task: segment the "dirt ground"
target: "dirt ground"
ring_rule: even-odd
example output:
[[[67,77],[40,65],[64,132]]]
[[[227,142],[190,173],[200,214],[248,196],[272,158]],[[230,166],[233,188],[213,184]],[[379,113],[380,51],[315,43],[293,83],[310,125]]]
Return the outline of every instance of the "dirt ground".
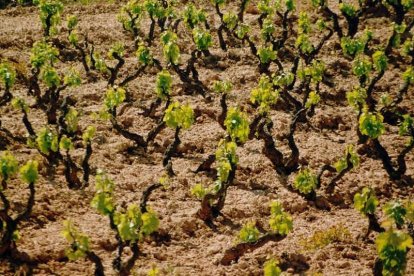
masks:
[[[269,160],[261,153],[263,142],[255,139],[249,141],[237,150],[239,161],[235,182],[228,192],[222,216],[216,221],[217,231],[212,230],[195,215],[201,203],[190,194],[191,187],[198,183],[210,184],[215,180],[204,173],[196,174],[192,172],[208,155],[214,153],[218,142],[225,133],[214,118],[220,113],[219,97],[213,94],[211,102],[196,95],[185,95],[179,78],[174,76],[173,98],[190,104],[198,115],[195,124],[181,135],[183,157],[173,159],[173,168],[177,175],[169,180],[168,188],[154,191],[148,204],[160,217],[160,232],[169,236],[169,240],[161,242],[145,241],[141,246],[141,254],[133,270],[136,275],[145,275],[152,266],[157,266],[163,275],[262,275],[263,264],[268,257],[287,258],[300,264],[306,263],[309,267],[301,272],[295,267],[289,267],[286,272],[292,274],[321,275],[372,275],[372,268],[377,255],[373,233],[368,242],[361,240],[368,226],[368,221],[353,208],[352,200],[355,193],[367,186],[374,187],[382,205],[390,199],[404,199],[413,195],[412,188],[390,181],[380,161],[362,155],[360,165],[337,183],[335,196],[341,204],[332,205],[330,211],[322,210],[296,193],[289,191],[284,183],[294,178],[281,179],[273,169]],[[84,190],[68,190],[61,167],[57,167],[57,175],[53,178],[47,175],[45,165],[41,165],[42,176],[36,188],[35,206],[30,219],[19,227],[21,238],[18,242],[18,248],[40,263],[34,268],[34,275],[93,275],[94,265],[84,259],[72,263],[65,258],[65,249],[68,245],[61,234],[64,220],[71,219],[82,231],[90,236],[92,250],[103,259],[107,275],[117,275],[110,264],[115,255],[116,240],[107,220],[89,205],[94,193],[94,181]],[[81,86],[64,91],[64,95],[72,95],[77,101],[76,107],[84,112],[80,124],[82,128],[92,124],[98,128],[93,144],[92,167],[105,170],[116,183],[116,201],[123,206],[139,201],[143,190],[163,176],[162,155],[175,134],[169,128],[163,131],[146,153],[127,153],[127,148],[133,144],[113,131],[109,122],[98,120],[92,115],[101,110],[107,82],[101,78],[96,81],[89,81],[85,78]],[[350,71],[351,62],[343,57],[335,34],[325,45],[319,57],[325,63],[335,85],[331,88],[322,85],[322,99],[309,123],[299,125],[295,136],[300,150],[300,163],[316,170],[324,164],[332,164],[342,155],[347,144],[357,144],[355,111],[347,104],[345,93],[359,83],[352,73],[342,75],[341,71]],[[235,85],[229,97],[230,106],[239,106],[253,118],[256,111],[249,103],[251,89],[255,87],[260,76],[254,59],[246,46],[235,47],[226,52],[220,49],[215,35],[215,44],[211,52],[219,57],[218,65],[211,69],[198,63],[201,81],[209,85],[216,79],[228,79]],[[127,47],[126,64],[120,73],[123,77],[137,65],[133,52],[133,41],[115,17],[123,3],[109,4],[98,3],[84,6],[76,4],[66,5],[63,15],[76,14],[80,19],[80,31],[88,34],[98,50],[105,53],[114,42],[123,41]],[[294,218],[294,230],[281,242],[272,242],[244,256],[236,263],[226,266],[220,264],[224,251],[234,245],[238,232],[245,223],[256,220],[267,226],[270,202],[277,198]],[[12,7],[0,11],[0,57],[28,63],[32,44],[43,37],[37,7]],[[140,106],[149,104],[155,97],[154,86],[156,72],[150,70],[130,84],[127,89],[133,98],[132,105],[128,106],[119,120],[132,131],[144,134],[154,126],[153,121],[140,115]],[[316,250],[304,250],[303,241],[318,231],[325,230],[333,226],[340,226],[349,231],[351,237]],[[27,135],[21,120],[21,114],[9,105],[0,109],[2,125],[16,135]],[[376,91],[394,93],[402,82],[397,64],[392,64],[385,76],[378,84]],[[273,136],[277,138],[287,131],[291,115],[282,108],[271,110],[271,117],[274,123]],[[372,17],[362,22],[373,30],[375,39],[380,41],[390,33],[389,19]],[[395,128],[388,128],[381,141],[394,158],[406,141],[399,137]],[[43,160],[37,151],[21,144],[15,143],[7,146],[22,163],[29,158]],[[28,190],[15,179],[7,192],[18,209],[25,201]],[[180,45],[182,53],[188,53],[192,47],[191,34],[181,26]],[[46,122],[43,113],[33,110],[28,114],[36,130]],[[412,86],[401,105],[413,114],[414,91]],[[414,178],[414,153],[407,156],[407,175]],[[412,249],[408,256],[407,275],[414,275],[414,253]],[[0,275],[13,275],[13,270],[6,261],[1,261]],[[13,94],[27,98],[25,86],[18,84],[13,88]],[[73,66],[83,72],[80,62],[66,62],[61,69]],[[276,139],[283,152],[289,151],[285,141]],[[216,16],[209,18],[213,28],[219,23]],[[248,12],[247,21],[254,22],[256,15]],[[80,148],[75,155],[78,159],[83,152]],[[211,14],[214,10],[205,3],[206,8]],[[155,55],[161,60],[163,55],[159,52]]]

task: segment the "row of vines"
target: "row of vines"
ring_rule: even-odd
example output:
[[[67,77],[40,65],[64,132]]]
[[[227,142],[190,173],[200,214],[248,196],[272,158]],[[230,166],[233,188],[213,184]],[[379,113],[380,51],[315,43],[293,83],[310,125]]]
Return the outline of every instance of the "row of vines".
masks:
[[[202,114],[186,102],[178,101],[173,86],[178,81],[183,86],[181,92],[209,103],[219,98],[215,119],[222,129],[222,136],[216,147],[192,173],[206,175],[211,178],[211,185],[193,184],[190,193],[201,202],[196,216],[214,232],[217,218],[222,216],[229,187],[234,186],[238,168],[238,150],[254,139],[262,143],[261,153],[267,158],[286,189],[313,203],[315,208],[329,210],[337,204],[332,195],[338,182],[360,165],[361,157],[380,160],[382,165],[376,170],[385,170],[391,183],[408,187],[414,183],[406,160],[414,148],[414,121],[412,111],[402,104],[413,90],[414,76],[413,0],[360,0],[356,3],[341,1],[333,6],[326,0],[312,0],[308,5],[318,13],[318,19],[298,7],[294,0],[227,1],[215,0],[203,4],[193,3],[184,4],[171,0],[132,0],[123,5],[117,18],[133,45],[132,49],[121,42],[115,43],[108,52],[101,52],[90,37],[78,29],[80,18],[72,15],[62,18],[64,5],[56,0],[39,0],[23,5],[37,5],[43,30],[43,38],[33,43],[29,64],[22,65],[6,59],[0,62],[0,78],[1,86],[0,107],[12,107],[19,115],[28,135],[18,135],[0,124],[0,141],[4,149],[15,143],[36,150],[37,156],[21,165],[10,151],[2,151],[0,159],[0,230],[1,234],[0,257],[8,260],[13,266],[28,265],[35,268],[37,262],[25,257],[18,247],[19,230],[30,217],[35,201],[40,161],[50,177],[62,171],[68,189],[81,191],[93,183],[95,187],[95,193],[90,205],[105,218],[118,243],[112,266],[121,275],[130,275],[137,264],[141,254],[140,243],[160,237],[158,230],[161,225],[156,213],[146,202],[159,189],[168,189],[168,181],[176,176],[175,160],[186,157],[180,147],[183,134],[194,125]],[[165,171],[158,182],[145,188],[140,203],[121,208],[114,193],[116,185],[105,172],[105,168],[97,168],[90,160],[94,154],[96,125],[81,126],[82,112],[77,108],[76,101],[67,91],[98,80],[107,82],[107,90],[102,92],[102,108],[92,116],[98,122],[110,125],[116,135],[130,141],[132,145],[125,154],[145,156],[162,131],[172,129],[174,136],[164,153],[161,161]],[[340,46],[343,57],[353,66],[348,74],[357,78],[354,88],[346,93],[346,100],[353,110],[356,144],[348,144],[343,149],[343,156],[334,163],[316,167],[304,161],[295,136],[298,127],[309,124],[317,109],[326,102],[324,97],[337,85],[329,75],[329,69],[321,59],[321,53],[329,42]],[[406,267],[408,254],[414,239],[414,201],[394,199],[383,204],[383,220],[378,215],[380,202],[372,188],[367,186],[354,195],[354,206],[367,220],[368,228],[363,242],[370,242],[370,233],[374,231],[378,256],[373,269],[374,275],[403,275]],[[256,113],[245,112],[231,96],[233,85],[228,79],[205,82],[199,68],[214,68],[218,63],[217,51],[225,52],[233,48],[245,48],[247,55],[255,61],[260,77],[251,91],[249,104]],[[267,226],[249,222],[241,228],[235,245],[225,251],[220,263],[227,266],[237,262],[241,256],[271,241],[280,242],[294,230],[293,217],[283,208],[283,199],[269,202],[270,213]],[[156,75],[155,90],[150,105],[141,107],[140,116],[151,122],[151,129],[145,133],[135,131],[122,123],[122,115],[135,99],[131,84],[146,73]],[[66,220],[63,234],[68,244],[66,255],[69,260],[85,258],[95,265],[95,275],[106,275],[101,257],[90,248],[91,239],[76,227],[76,221]],[[29,196],[24,210],[14,210],[8,196],[8,185],[16,185],[16,174],[27,185]],[[390,33],[378,38],[376,32],[364,27],[363,21],[372,15],[390,17]],[[393,70],[400,80],[400,85],[385,93],[376,87],[388,70]],[[288,130],[282,135],[275,136],[274,119],[271,115],[274,110],[285,112],[289,118]],[[280,275],[288,266],[271,257],[264,265],[264,275]],[[407,142],[397,153],[383,144],[391,131]],[[183,53],[180,39],[184,33],[191,35],[193,44]],[[42,127],[32,124],[33,113],[44,121]],[[255,9],[254,22],[246,20],[247,9]],[[126,259],[124,252],[127,247],[132,253]],[[134,64],[130,65],[127,58],[134,55]],[[158,275],[155,266],[148,275]],[[82,70],[75,70],[74,63],[78,64]],[[136,69],[124,71],[132,66]]]

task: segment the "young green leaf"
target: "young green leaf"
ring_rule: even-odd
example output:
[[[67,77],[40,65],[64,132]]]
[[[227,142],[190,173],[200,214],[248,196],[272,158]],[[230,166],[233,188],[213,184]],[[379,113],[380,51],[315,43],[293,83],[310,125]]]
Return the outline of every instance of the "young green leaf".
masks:
[[[379,256],[383,263],[382,275],[403,275],[406,267],[408,249],[412,247],[413,241],[411,237],[407,234],[397,230],[391,228],[385,232],[379,234],[375,241],[377,247],[377,251]]]
[[[383,209],[386,216],[393,221],[394,221],[398,228],[402,227],[404,225],[405,219],[405,215],[407,214],[407,210],[406,210],[404,205],[401,202],[397,200],[398,201],[391,201],[385,204],[385,205]]]
[[[19,169],[19,173],[22,180],[28,184],[37,182],[38,176],[38,162],[34,160],[29,160],[28,162]]]
[[[270,205],[270,215],[269,224],[271,231],[280,235],[286,235],[293,230],[293,221],[292,217],[288,213],[284,211],[284,209],[282,205],[279,201],[273,201]]]
[[[273,50],[273,46],[271,45],[267,47],[260,47],[258,50],[258,55],[261,63],[263,64],[267,64],[271,62],[272,61],[276,60],[277,56],[277,52]]]
[[[171,93],[172,82],[173,82],[171,75],[168,70],[164,69],[164,70],[159,73],[158,73],[156,81],[156,93],[159,99],[166,100],[170,97]]]
[[[165,112],[164,118],[163,119],[165,123],[166,121],[167,126],[174,129],[179,128],[187,129],[190,128],[194,121],[194,112],[192,108],[188,105],[181,105],[181,104],[177,102],[172,102],[168,107]]]
[[[362,134],[367,136],[372,139],[376,139],[384,133],[385,129],[383,122],[383,117],[382,115],[378,113],[374,114],[370,112],[365,112],[361,114],[359,121],[359,128]]]
[[[312,192],[317,188],[318,184],[317,178],[316,176],[310,169],[306,168],[307,169],[302,169],[297,175],[293,183],[293,187],[303,194],[308,194]]]
[[[354,197],[354,207],[361,213],[366,216],[369,214],[374,214],[379,203],[378,199],[376,197],[374,191],[370,188],[366,187],[365,186],[360,193],[356,193]]]
[[[279,265],[279,263],[278,261],[274,259],[270,259],[264,263],[264,267],[263,270],[264,276],[280,276],[282,273],[282,271],[278,265]]]
[[[239,243],[252,243],[256,242],[259,238],[260,234],[259,230],[257,229],[254,222],[250,222],[246,224],[245,224],[239,232],[238,237],[238,239],[237,239]]]
[[[66,220],[63,222],[64,228],[62,232],[62,236],[72,245],[65,250],[66,256],[71,260],[76,260],[82,258],[84,258],[89,250],[89,238],[84,234],[79,231],[73,224],[70,220]]]
[[[95,180],[95,190],[96,192],[94,197],[91,202],[91,206],[96,209],[100,213],[103,215],[108,215],[114,212],[114,205],[112,196],[114,189],[115,185],[113,181],[104,173],[102,171],[98,171]]]
[[[372,56],[374,67],[378,72],[382,72],[386,70],[388,63],[388,59],[384,52],[380,51],[376,51]]]
[[[8,151],[4,151],[0,157],[0,174],[1,180],[7,181],[8,179],[17,173],[18,167],[18,163],[14,156],[9,152]]]
[[[279,92],[273,89],[273,84],[270,78],[266,75],[262,75],[259,81],[259,82],[258,86],[251,91],[251,94],[250,99],[253,104],[255,104],[259,105],[259,113],[265,114],[266,113],[270,110],[271,105],[274,105],[277,101],[279,97]]]
[[[226,94],[230,92],[232,90],[233,86],[231,82],[227,81],[215,81],[213,84],[213,91],[219,94]]]
[[[7,90],[11,88],[14,85],[16,77],[16,73],[15,70],[9,63],[5,62],[4,63],[0,63],[0,82],[3,83],[6,89]]]
[[[70,107],[67,112],[65,116],[66,130],[70,133],[76,133],[78,129],[79,117],[79,113],[75,108],[71,107]]]
[[[40,151],[44,154],[48,155],[51,152],[57,152],[58,150],[59,143],[58,139],[58,135],[48,127],[45,127],[40,130],[36,139],[37,146]]]
[[[192,34],[193,32],[193,39],[195,43],[198,50],[201,51],[207,51],[213,44],[213,42],[212,37],[209,31],[205,31],[199,28],[194,28]]]
[[[93,126],[88,126],[84,132],[83,131],[82,138],[84,143],[86,144],[92,140],[95,135],[96,131],[96,128]]]
[[[31,52],[30,61],[31,65],[35,68],[40,68],[44,66],[45,65],[49,65],[49,66],[53,65],[53,63],[57,61],[57,58],[59,54],[59,50],[46,42],[42,41],[37,41],[39,42],[35,42],[32,48]]]
[[[65,136],[63,136],[60,140],[59,144],[59,148],[62,150],[67,151],[74,149],[73,143],[71,139]]]
[[[122,103],[124,102],[126,95],[126,91],[122,88],[112,88],[112,87],[107,90],[104,102],[105,105],[107,110],[110,111],[117,107]]]
[[[142,44],[140,44],[136,52],[136,56],[141,64],[145,66],[150,65],[152,65],[154,60],[151,52],[149,48]]]
[[[247,141],[250,129],[248,120],[247,115],[242,112],[237,108],[230,108],[228,111],[227,116],[224,123],[226,127],[227,133],[229,134],[233,141],[239,141],[243,143]]]
[[[339,159],[334,165],[334,166],[339,174],[340,173],[344,170],[348,168],[348,154],[349,156],[349,161],[351,162],[352,166],[352,168],[357,168],[360,162],[360,161],[359,157],[357,153],[354,149],[354,146],[352,145],[348,145],[346,148],[344,156]]]
[[[320,95],[315,91],[311,91],[309,94],[309,96],[305,104],[305,108],[309,109],[310,108],[313,106],[316,106],[320,101]]]
[[[366,89],[361,87],[358,87],[351,91],[346,93],[347,100],[349,105],[355,109],[357,111],[358,111],[365,105],[365,101],[367,97],[367,93]]]

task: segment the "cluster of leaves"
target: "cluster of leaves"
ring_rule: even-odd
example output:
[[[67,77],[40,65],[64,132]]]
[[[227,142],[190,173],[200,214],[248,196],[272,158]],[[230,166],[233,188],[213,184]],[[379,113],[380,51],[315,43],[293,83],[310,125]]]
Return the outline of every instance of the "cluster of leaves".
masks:
[[[293,183],[293,187],[299,191],[300,193],[305,194],[305,195],[315,191],[318,186],[318,181],[317,177],[310,169],[306,168],[307,169],[303,169],[297,174]]]
[[[257,87],[251,91],[251,95],[250,99],[252,103],[258,105],[259,107],[259,113],[266,114],[270,109],[272,105],[276,104],[277,101],[279,97],[279,92],[275,90],[274,89],[273,84],[269,77],[266,75],[262,75],[260,79]]]
[[[238,142],[243,143],[247,141],[250,129],[249,127],[249,123],[247,115],[242,112],[237,108],[230,108],[227,114],[227,116],[224,123],[226,127],[227,132],[230,136],[232,140]]]
[[[163,119],[167,126],[173,129],[186,129],[190,128],[194,121],[194,112],[192,108],[188,105],[183,105],[178,102],[172,102],[168,107],[165,112],[164,118]]]

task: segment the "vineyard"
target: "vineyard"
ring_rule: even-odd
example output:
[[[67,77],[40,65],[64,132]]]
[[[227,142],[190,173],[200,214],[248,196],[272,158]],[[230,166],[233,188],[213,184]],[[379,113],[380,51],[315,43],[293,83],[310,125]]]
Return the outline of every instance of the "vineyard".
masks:
[[[414,0],[234,0],[181,1],[175,0],[133,0],[120,2],[39,0],[0,1],[0,275],[325,275],[414,275],[414,134]]]

